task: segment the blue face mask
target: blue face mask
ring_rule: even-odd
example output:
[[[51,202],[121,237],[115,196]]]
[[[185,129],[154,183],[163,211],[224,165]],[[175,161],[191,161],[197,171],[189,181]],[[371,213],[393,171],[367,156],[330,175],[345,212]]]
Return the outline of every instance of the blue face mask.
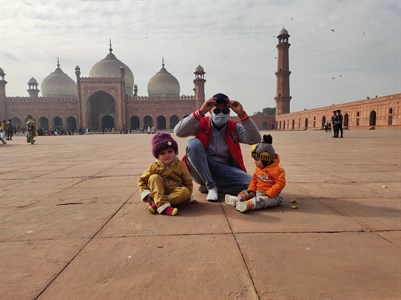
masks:
[[[218,114],[213,114],[212,116],[212,120],[214,124],[218,127],[224,126],[228,121],[229,119],[229,114],[220,113]]]

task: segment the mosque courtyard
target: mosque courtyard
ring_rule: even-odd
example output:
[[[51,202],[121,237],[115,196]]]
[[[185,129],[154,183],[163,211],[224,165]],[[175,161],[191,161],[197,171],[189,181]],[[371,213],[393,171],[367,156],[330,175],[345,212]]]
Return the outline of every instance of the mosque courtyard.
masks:
[[[344,139],[335,139],[323,131],[271,131],[274,148],[281,158],[281,165],[286,171],[287,184],[283,191],[284,202],[282,207],[242,214],[224,203],[223,194],[217,203],[206,202],[206,194],[199,193],[195,182],[193,196],[200,203],[181,207],[177,216],[151,215],[140,199],[136,183],[138,177],[154,159],[150,150],[151,134],[99,134],[37,137],[35,145],[27,144],[25,136],[17,136],[6,145],[0,145],[0,171],[2,191],[0,195],[0,299],[282,299],[401,299],[401,129],[389,130],[344,130]],[[250,155],[251,145],[242,145],[242,151],[249,174],[255,169]],[[186,141],[173,135],[179,144],[180,158],[184,152]]]

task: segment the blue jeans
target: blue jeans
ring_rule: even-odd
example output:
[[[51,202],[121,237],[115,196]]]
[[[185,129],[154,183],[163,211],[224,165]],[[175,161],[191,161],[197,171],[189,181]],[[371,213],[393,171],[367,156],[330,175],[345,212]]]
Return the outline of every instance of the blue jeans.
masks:
[[[206,151],[200,140],[193,138],[187,143],[186,150],[187,161],[189,166],[190,173],[194,181],[201,185],[203,185],[210,189],[217,186],[219,193],[236,195],[243,190],[248,188],[252,176],[245,172],[241,169],[237,167],[225,164],[207,156]]]

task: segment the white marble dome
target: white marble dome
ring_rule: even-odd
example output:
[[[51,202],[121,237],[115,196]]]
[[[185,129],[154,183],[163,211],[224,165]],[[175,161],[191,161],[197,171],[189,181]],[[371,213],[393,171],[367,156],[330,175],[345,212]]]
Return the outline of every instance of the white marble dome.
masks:
[[[180,85],[177,79],[173,75],[168,72],[164,66],[164,61],[162,67],[159,72],[154,75],[149,81],[147,87],[149,96],[165,96],[169,97],[174,96],[179,97],[180,91]]]
[[[89,73],[89,77],[106,77],[104,78],[112,77],[116,77],[120,78],[121,76],[120,68],[122,67],[125,69],[125,73],[126,95],[133,95],[134,78],[133,74],[129,67],[117,58],[112,52],[112,47],[109,48],[110,53],[103,59],[95,64],[91,69]]]
[[[54,97],[73,96],[77,96],[77,86],[73,79],[63,72],[58,62],[56,70],[46,77],[43,80],[41,84],[41,92],[44,97]]]

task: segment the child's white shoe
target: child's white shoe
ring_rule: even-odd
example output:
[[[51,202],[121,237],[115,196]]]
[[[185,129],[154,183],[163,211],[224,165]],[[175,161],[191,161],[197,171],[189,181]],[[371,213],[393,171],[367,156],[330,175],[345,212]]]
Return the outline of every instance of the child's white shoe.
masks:
[[[244,212],[248,210],[249,210],[249,208],[247,202],[243,201],[244,202],[237,202],[236,205],[236,210],[241,211],[239,212]]]
[[[225,203],[226,203],[231,206],[236,206],[236,203],[239,201],[237,197],[235,196],[231,196],[233,195],[226,194],[225,197]]]

